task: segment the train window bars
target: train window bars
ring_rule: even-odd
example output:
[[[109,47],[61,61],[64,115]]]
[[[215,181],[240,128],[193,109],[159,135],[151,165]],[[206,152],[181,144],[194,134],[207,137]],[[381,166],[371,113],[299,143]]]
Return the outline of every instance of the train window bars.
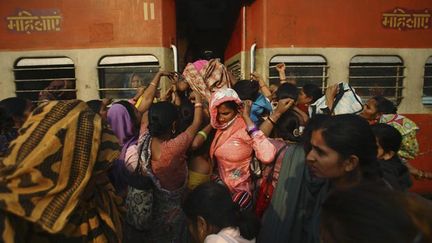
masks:
[[[115,56],[105,56],[100,59],[98,65],[99,88],[100,98],[127,99],[134,97],[137,88],[141,86],[147,86],[151,81],[156,73],[159,71],[160,67],[158,59],[152,55],[117,55]]]
[[[354,89],[355,87],[357,94],[361,95],[363,102],[374,96],[381,95],[389,99],[395,103],[395,105],[399,105],[403,97],[402,96],[404,73],[404,69],[405,67],[401,58],[397,56],[355,56],[350,60],[349,71],[349,82]]]
[[[425,105],[432,105],[432,56],[428,58],[425,65],[424,78],[423,92],[422,103]]]
[[[75,71],[75,67],[72,59],[65,57],[23,57],[16,60],[13,70],[15,78],[16,93],[17,97],[25,98],[35,102],[48,99],[51,100],[59,100],[74,99],[76,98]]]
[[[240,80],[242,77],[241,71],[241,67],[240,60],[237,60],[233,62],[232,63],[227,65],[227,68],[237,80]]]
[[[329,67],[326,60],[323,56],[317,55],[278,55],[271,58],[269,65],[269,84],[279,84],[279,74],[275,66],[280,63],[285,63],[285,74],[287,79],[295,79],[299,88],[306,84],[314,84],[320,87],[324,90],[327,86],[328,70]]]

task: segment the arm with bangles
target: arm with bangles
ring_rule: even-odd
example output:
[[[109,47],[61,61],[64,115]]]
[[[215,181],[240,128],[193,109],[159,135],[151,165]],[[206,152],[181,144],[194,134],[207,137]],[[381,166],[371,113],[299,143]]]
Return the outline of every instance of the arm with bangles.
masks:
[[[250,117],[250,112],[252,104],[252,100],[247,100],[243,101],[244,105],[241,112],[241,115],[247,126],[247,131],[249,135],[252,139],[252,147],[255,152],[256,158],[263,163],[267,164],[272,162],[274,158],[276,153],[276,149],[274,145],[270,142],[265,134],[258,128],[256,126]]]
[[[198,92],[194,91],[191,98],[194,98],[194,116],[192,124],[187,128],[185,132],[191,137],[195,137],[201,125],[203,117],[203,109],[202,98],[200,94]]]
[[[155,95],[161,79],[163,76],[171,78],[172,74],[171,72],[163,71],[159,71],[154,77],[147,88],[146,88],[141,96],[143,97],[141,103],[138,108],[137,108],[139,112],[144,113],[148,110],[153,102]]]
[[[260,130],[265,134],[263,135],[269,136],[271,133],[274,127],[281,116],[292,107],[294,106],[294,100],[289,98],[285,98],[287,99],[283,99],[279,100],[278,104],[274,112],[260,125]]]
[[[208,136],[211,132],[213,129],[213,128],[210,123],[207,125],[196,134],[191,146],[191,150],[196,150],[200,148],[208,138]]]

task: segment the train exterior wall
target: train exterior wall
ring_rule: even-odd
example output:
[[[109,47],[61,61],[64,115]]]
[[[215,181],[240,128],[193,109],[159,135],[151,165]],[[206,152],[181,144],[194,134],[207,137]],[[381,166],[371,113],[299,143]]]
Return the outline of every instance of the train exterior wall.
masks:
[[[407,116],[417,123],[420,128],[418,135],[420,147],[420,154],[412,163],[420,169],[432,171],[432,146],[429,137],[432,133],[432,107],[422,104],[424,69],[427,59],[432,56],[432,5],[430,0],[367,0],[363,1],[345,0],[336,0],[324,1],[316,0],[306,1],[284,0],[257,0],[252,5],[243,8],[238,20],[228,48],[225,53],[226,63],[230,64],[239,61],[241,68],[241,78],[248,78],[251,67],[250,47],[256,43],[255,65],[254,69],[266,78],[269,74],[269,63],[271,58],[277,55],[321,55],[326,59],[328,66],[328,84],[332,84],[349,79],[349,65],[352,58],[358,55],[393,55],[401,58],[405,67],[402,94],[404,98],[398,108],[400,113]],[[414,180],[413,192],[432,193],[432,181],[424,181]],[[427,21],[419,23],[422,15]]]

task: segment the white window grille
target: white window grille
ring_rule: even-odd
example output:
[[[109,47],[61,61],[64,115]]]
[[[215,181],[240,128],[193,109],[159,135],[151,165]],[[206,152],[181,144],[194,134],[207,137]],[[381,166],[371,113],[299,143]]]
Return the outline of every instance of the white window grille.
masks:
[[[241,80],[241,65],[239,60],[236,61],[228,65],[227,68],[237,80]]]
[[[16,96],[28,99],[32,101],[36,101],[50,97],[50,99],[76,99],[75,68],[73,61],[67,57],[24,57],[17,60],[13,69],[15,77]]]
[[[424,77],[423,94],[422,101],[424,105],[432,105],[432,57],[429,57],[426,62],[425,66]]]
[[[285,69],[285,74],[288,79],[295,79],[299,88],[307,84],[314,84],[320,87],[324,90],[327,85],[328,71],[327,73],[329,67],[326,60],[323,56],[317,55],[278,55],[271,58],[269,66],[269,84],[274,84],[278,85],[280,83],[279,74],[275,66],[280,63],[284,63],[286,68]]]
[[[385,97],[392,101],[397,105],[399,105],[402,99],[403,79],[404,66],[401,58],[397,56],[354,56],[351,60],[349,68],[349,81],[351,85],[362,98],[365,101],[374,96],[380,95]]]
[[[158,59],[152,55],[124,55],[120,56],[106,56],[100,59],[98,64],[99,86],[100,98],[127,99],[132,98],[136,93],[136,89],[140,86],[147,86],[151,81],[160,68]]]

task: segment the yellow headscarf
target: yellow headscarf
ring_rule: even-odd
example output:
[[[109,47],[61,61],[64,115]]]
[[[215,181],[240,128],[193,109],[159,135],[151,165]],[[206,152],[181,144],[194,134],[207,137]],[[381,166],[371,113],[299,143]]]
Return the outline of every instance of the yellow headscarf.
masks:
[[[32,115],[21,128],[19,137],[11,143],[8,154],[0,164],[0,233],[4,242],[15,242],[22,238],[30,239],[34,236],[22,236],[29,233],[21,229],[17,225],[28,224],[33,228],[31,235],[41,231],[44,236],[54,239],[75,239],[79,241],[98,242],[120,242],[122,238],[120,213],[122,201],[116,194],[107,176],[107,171],[119,154],[119,145],[115,136],[102,122],[101,117],[90,110],[85,102],[76,100],[47,102],[35,109]]]

